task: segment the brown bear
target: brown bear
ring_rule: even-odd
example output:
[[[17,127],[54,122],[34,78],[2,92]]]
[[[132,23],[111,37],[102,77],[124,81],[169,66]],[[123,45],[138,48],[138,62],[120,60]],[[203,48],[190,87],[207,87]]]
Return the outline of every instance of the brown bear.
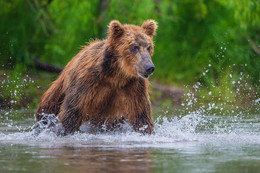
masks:
[[[80,126],[86,122],[97,128],[106,127],[106,130],[115,129],[121,122],[127,122],[137,131],[150,134],[153,130],[153,122],[151,112],[151,105],[148,93],[149,83],[148,78],[153,72],[155,68],[150,57],[153,55],[153,37],[156,33],[157,23],[153,20],[144,21],[141,27],[135,25],[123,24],[115,20],[110,22],[108,29],[108,39],[92,41],[79,52],[66,66],[59,76],[45,93],[42,98],[37,110],[36,119],[39,121],[44,118],[43,114],[55,114],[58,118],[63,127],[65,135],[78,131]]]

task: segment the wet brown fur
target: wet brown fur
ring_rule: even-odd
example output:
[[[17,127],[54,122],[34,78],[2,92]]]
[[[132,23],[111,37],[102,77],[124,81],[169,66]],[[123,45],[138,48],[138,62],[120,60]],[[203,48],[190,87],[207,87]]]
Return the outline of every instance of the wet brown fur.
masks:
[[[123,119],[133,126],[136,131],[143,127],[148,127],[143,131],[150,134],[153,129],[153,122],[151,112],[151,104],[149,98],[148,91],[149,83],[148,79],[140,77],[136,69],[136,64],[140,63],[140,55],[131,53],[129,46],[135,44],[139,45],[142,51],[147,52],[146,48],[150,45],[151,49],[149,53],[151,57],[153,53],[153,43],[152,38],[157,27],[156,23],[152,20],[148,20],[143,23],[142,27],[131,25],[123,25],[117,21],[112,21],[109,25],[108,38],[104,40],[96,40],[91,42],[80,51],[66,66],[57,79],[53,83],[49,89],[44,94],[38,107],[36,117],[38,121],[42,119],[42,113],[49,114],[54,114],[58,116],[65,130],[65,135],[79,130],[79,127],[85,122],[89,122],[99,128],[105,124],[108,130],[116,127],[117,122],[119,122]]]

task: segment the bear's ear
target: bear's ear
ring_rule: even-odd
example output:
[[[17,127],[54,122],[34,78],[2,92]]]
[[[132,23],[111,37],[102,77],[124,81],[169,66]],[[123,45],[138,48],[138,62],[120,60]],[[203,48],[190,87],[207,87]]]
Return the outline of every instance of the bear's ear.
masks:
[[[144,30],[147,35],[152,37],[153,36],[156,34],[157,24],[157,22],[153,20],[148,20],[144,22],[143,22],[142,26],[141,26]]]
[[[123,35],[124,31],[123,26],[119,21],[115,20],[114,20],[110,22],[108,27],[109,29],[109,35],[113,37],[113,38],[117,38]]]

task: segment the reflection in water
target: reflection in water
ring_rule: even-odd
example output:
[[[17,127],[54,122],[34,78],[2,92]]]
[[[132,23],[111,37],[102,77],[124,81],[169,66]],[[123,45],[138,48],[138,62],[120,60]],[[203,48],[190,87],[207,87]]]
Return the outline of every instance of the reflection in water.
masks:
[[[216,164],[215,168],[215,172],[218,173],[228,173],[232,172],[251,173],[259,173],[260,167],[260,161],[258,160],[253,160],[253,162],[250,158],[249,160],[245,159],[241,159],[239,160],[235,160],[224,162],[223,162]]]
[[[190,143],[180,143],[178,148],[168,149],[170,148],[129,148],[107,147],[81,147],[65,146],[53,147],[33,146],[17,144],[6,144],[0,145],[0,172],[31,172],[36,173],[46,172],[65,173],[74,172],[78,173],[93,172],[161,172],[182,173],[197,172],[195,173],[210,172],[228,173],[245,172],[255,173],[259,172],[260,166],[260,150],[259,145],[250,145],[246,146],[238,144],[231,145],[206,144],[204,145],[192,142]]]
[[[140,149],[142,150],[134,149],[115,149],[85,148],[77,148],[69,146],[65,146],[58,149],[52,149],[46,148],[39,151],[41,155],[46,155],[53,156],[63,163],[65,167],[69,170],[73,170],[73,172],[89,172],[87,173],[96,172],[151,172],[152,158],[150,153],[150,149]]]
[[[0,173],[9,171],[14,172],[16,171],[21,172],[38,172],[64,172],[62,173],[69,172],[82,173],[89,172],[87,173],[106,172],[150,172],[153,164],[153,158],[148,148],[144,149],[127,149],[109,148],[105,149],[97,148],[82,148],[67,146],[56,148],[41,148],[30,146],[26,146],[18,144],[5,144],[0,146]]]

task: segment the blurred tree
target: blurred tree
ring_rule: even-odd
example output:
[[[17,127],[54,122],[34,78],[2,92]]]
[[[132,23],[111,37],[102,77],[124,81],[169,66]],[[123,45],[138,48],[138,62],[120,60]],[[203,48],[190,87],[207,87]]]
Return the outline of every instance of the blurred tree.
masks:
[[[106,37],[107,26],[109,22],[114,19],[120,20],[123,23],[131,23],[141,25],[144,20],[152,18],[158,21],[159,26],[157,34],[155,38],[155,51],[154,62],[156,66],[156,72],[152,77],[166,83],[176,84],[180,85],[185,84],[193,84],[199,81],[206,86],[210,86],[212,80],[216,81],[216,84],[221,83],[226,79],[225,74],[232,71],[235,73],[243,72],[251,76],[250,79],[251,83],[257,86],[259,85],[260,68],[259,51],[259,32],[260,18],[259,20],[260,9],[259,0],[213,0],[209,1],[203,0],[144,0],[140,1],[136,0],[128,1],[106,0],[90,0],[86,1],[74,0],[63,1],[59,0],[13,0],[15,1],[2,0],[0,3],[0,50],[1,64],[23,64],[25,70],[32,65],[32,58],[39,57],[42,61],[58,65],[63,66],[79,51],[80,47],[87,41],[97,38],[101,39]],[[242,66],[239,64],[247,64]],[[206,75],[202,75],[204,71]]]

